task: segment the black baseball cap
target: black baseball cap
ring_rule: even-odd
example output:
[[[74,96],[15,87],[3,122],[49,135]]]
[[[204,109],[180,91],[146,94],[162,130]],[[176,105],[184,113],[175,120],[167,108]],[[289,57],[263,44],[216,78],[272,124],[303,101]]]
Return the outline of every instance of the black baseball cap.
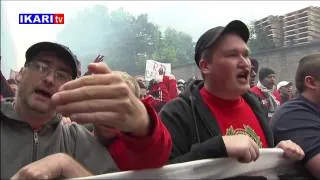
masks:
[[[41,42],[34,44],[28,48],[25,55],[26,59],[25,65],[26,65],[32,61],[32,58],[40,52],[45,51],[52,51],[56,53],[64,62],[71,66],[72,70],[72,79],[75,79],[77,76],[77,69],[78,71],[76,60],[77,62],[77,59],[75,55],[73,54],[69,48],[63,45],[57,43],[49,42]]]
[[[198,66],[199,66],[199,60],[200,62],[202,52],[208,48],[213,46],[219,38],[223,35],[227,33],[236,33],[246,42],[248,41],[249,37],[249,30],[248,28],[242,21],[238,20],[233,20],[224,27],[223,26],[219,26],[211,29],[205,32],[199,39],[196,44],[195,49],[195,61]]]

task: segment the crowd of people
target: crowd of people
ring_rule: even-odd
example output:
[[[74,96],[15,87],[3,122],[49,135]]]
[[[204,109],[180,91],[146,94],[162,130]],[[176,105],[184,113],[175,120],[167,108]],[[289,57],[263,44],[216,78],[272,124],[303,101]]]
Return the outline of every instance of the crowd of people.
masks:
[[[208,30],[198,40],[195,47],[195,62],[202,75],[203,80],[193,77],[186,81],[182,79],[176,80],[174,76],[165,72],[163,68],[159,68],[157,77],[148,82],[142,77],[134,77],[125,72],[113,71],[99,58],[88,66],[88,71],[81,77],[80,62],[67,46],[51,42],[38,42],[27,49],[25,64],[15,79],[6,80],[1,73],[1,179],[44,179],[80,177],[120,171],[157,168],[167,164],[178,163],[209,158],[233,157],[246,164],[259,159],[259,148],[282,148],[286,158],[296,161],[306,169],[299,177],[320,179],[320,54],[305,55],[299,62],[294,82],[282,81],[276,84],[276,72],[270,67],[259,67],[259,61],[250,56],[247,44],[250,35],[247,26],[239,20],[234,20],[223,27],[219,26]]]

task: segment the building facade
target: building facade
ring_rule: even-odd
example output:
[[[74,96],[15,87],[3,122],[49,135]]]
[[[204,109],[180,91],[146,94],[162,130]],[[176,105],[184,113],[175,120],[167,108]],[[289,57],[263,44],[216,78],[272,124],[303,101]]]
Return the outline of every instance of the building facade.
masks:
[[[254,25],[256,30],[263,30],[266,34],[273,42],[276,48],[277,47],[282,47],[283,45],[283,16],[275,16],[271,15],[269,16],[264,18],[260,20],[255,22]]]
[[[255,29],[263,29],[266,34],[273,42],[276,47],[283,47],[302,44],[320,40],[320,7],[311,6],[295,11],[294,11],[281,16],[275,16],[271,15],[259,20],[254,23]]]
[[[296,44],[301,44],[308,43],[313,41],[320,40],[320,7],[313,7],[311,6],[300,10],[285,14],[283,18],[284,36],[284,46],[288,46]]]

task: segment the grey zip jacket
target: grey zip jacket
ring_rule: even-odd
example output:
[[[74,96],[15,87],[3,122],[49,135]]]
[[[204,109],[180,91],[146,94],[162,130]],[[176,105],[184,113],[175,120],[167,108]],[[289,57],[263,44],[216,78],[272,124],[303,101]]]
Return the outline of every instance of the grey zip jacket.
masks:
[[[100,174],[118,171],[118,167],[113,160],[106,147],[105,147],[93,136],[89,132],[86,128],[78,124],[74,124],[67,126],[60,123],[61,119],[61,115],[57,114],[52,120],[37,131],[32,130],[31,126],[18,117],[13,107],[13,98],[9,99],[5,99],[1,104],[1,172],[0,179],[9,179],[21,168],[26,165],[52,154],[59,153],[66,153],[75,159],[90,171],[95,174]]]

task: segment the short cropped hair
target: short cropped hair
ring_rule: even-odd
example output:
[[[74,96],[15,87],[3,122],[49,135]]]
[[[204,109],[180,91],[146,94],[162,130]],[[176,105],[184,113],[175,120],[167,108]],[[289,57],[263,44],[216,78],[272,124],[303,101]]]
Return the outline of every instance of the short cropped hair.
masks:
[[[256,74],[257,72],[258,74],[259,65],[258,61],[256,59],[252,58],[250,58],[251,64],[252,64],[252,68]]]
[[[299,62],[299,64],[296,73],[295,78],[295,82],[297,90],[300,93],[302,93],[305,89],[304,81],[306,76],[311,76],[318,80],[320,80],[320,54],[313,54],[303,57]]]
[[[120,75],[123,79],[129,86],[131,90],[132,90],[136,97],[140,98],[140,89],[139,85],[135,79],[135,78],[128,74],[128,73],[120,71],[112,71],[115,73]]]

